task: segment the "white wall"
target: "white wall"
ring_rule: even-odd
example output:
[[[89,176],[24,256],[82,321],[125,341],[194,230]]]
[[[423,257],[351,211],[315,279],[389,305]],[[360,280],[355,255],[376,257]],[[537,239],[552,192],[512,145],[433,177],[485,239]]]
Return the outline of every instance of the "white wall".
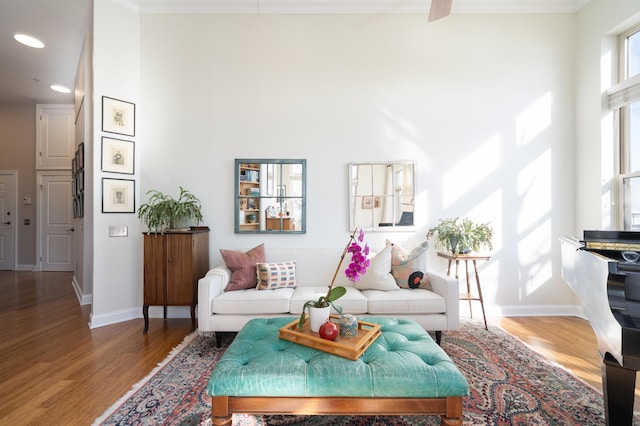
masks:
[[[600,60],[604,34],[640,10],[635,1],[594,0],[577,15],[454,15],[431,24],[418,15],[279,16],[219,15],[140,15],[105,0],[96,0],[95,87],[96,124],[100,122],[98,104],[102,94],[137,102],[136,171],[139,205],[149,188],[176,194],[181,184],[203,199],[205,224],[211,227],[211,265],[221,263],[219,248],[250,248],[264,241],[268,252],[342,248],[348,234],[347,193],[347,162],[356,161],[415,160],[417,165],[416,233],[367,234],[369,245],[381,248],[386,238],[411,246],[422,241],[428,227],[444,217],[468,215],[479,221],[491,221],[496,231],[496,247],[491,261],[480,265],[488,311],[510,315],[572,313],[577,300],[561,279],[558,237],[602,225],[601,110]],[[304,235],[237,235],[233,233],[233,159],[250,158],[306,158],[308,167],[308,232]],[[139,316],[142,299],[142,227],[133,214],[120,216],[96,213],[94,311],[106,323],[122,314]],[[129,239],[107,238],[107,227],[115,221],[129,225]],[[100,210],[100,173],[94,178],[96,211]],[[446,264],[432,255],[430,266],[444,272]],[[320,266],[315,275],[330,275]]]
[[[139,232],[139,222],[135,214],[102,213],[102,178],[136,179],[138,169],[136,164],[136,176],[101,172],[101,136],[139,141],[143,139],[144,129],[140,115],[136,117],[136,137],[132,138],[102,132],[102,96],[109,97],[135,103],[138,110],[143,106],[140,97],[140,32],[139,13],[108,0],[94,0],[93,73],[93,149],[87,151],[92,153],[93,169],[93,200],[87,200],[89,209],[93,204],[93,301],[90,327],[94,327],[142,316],[142,261],[143,253],[142,238]],[[128,225],[129,236],[114,238],[109,237],[109,225]],[[139,185],[136,181],[136,199],[139,200]]]
[[[480,264],[485,297],[493,313],[556,313],[573,309],[573,294],[560,279],[558,237],[573,230],[574,157],[574,79],[575,15],[454,15],[433,24],[416,15],[319,16],[145,15],[141,16],[141,94],[145,104],[140,114],[145,124],[141,165],[141,194],[152,188],[175,193],[181,184],[202,198],[206,225],[211,226],[211,264],[220,264],[219,248],[248,248],[265,241],[266,248],[340,248],[348,237],[348,161],[416,160],[417,166],[416,233],[368,234],[367,239],[374,248],[384,245],[385,237],[411,246],[422,241],[429,226],[444,217],[469,215],[478,221],[492,221],[496,231],[496,251],[490,263]],[[248,158],[307,158],[308,170],[307,234],[291,236],[242,236],[233,234],[233,159]],[[431,266],[444,272],[447,265],[433,256]]]

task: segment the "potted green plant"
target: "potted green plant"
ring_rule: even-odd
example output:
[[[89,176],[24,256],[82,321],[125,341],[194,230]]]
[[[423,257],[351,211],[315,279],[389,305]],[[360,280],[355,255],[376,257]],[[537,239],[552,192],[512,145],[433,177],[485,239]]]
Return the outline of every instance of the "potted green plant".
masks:
[[[174,229],[183,226],[188,227],[189,221],[194,221],[197,226],[202,220],[201,203],[199,199],[189,191],[180,186],[180,193],[177,199],[176,199],[157,190],[150,190],[146,192],[149,197],[148,203],[141,204],[137,211],[137,216],[148,226],[148,233],[161,233],[166,229]]]
[[[302,330],[306,317],[306,312],[309,311],[310,331],[318,331],[320,325],[328,320],[330,308],[333,307],[338,313],[342,314],[342,307],[338,304],[334,302],[346,293],[346,288],[342,286],[333,287],[336,278],[346,254],[351,253],[351,262],[345,272],[349,280],[355,282],[359,281],[361,275],[363,275],[370,264],[370,260],[366,257],[369,253],[369,247],[365,244],[364,249],[361,245],[364,239],[364,233],[361,229],[356,239],[357,228],[351,235],[349,240],[343,251],[326,295],[321,296],[316,300],[310,300],[305,302],[298,324],[298,328]],[[316,319],[315,315],[321,315],[320,319]]]
[[[493,247],[493,230],[489,222],[485,223],[476,223],[468,218],[457,218],[452,218],[440,219],[437,225],[429,229],[426,236],[429,239],[436,237],[436,246],[440,247],[454,254],[468,253],[472,251],[479,251],[486,246],[490,251]]]

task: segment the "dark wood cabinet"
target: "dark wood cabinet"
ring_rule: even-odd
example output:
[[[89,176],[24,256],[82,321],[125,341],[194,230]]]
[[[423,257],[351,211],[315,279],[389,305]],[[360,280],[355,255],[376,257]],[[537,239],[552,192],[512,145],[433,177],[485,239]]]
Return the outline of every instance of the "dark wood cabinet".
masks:
[[[167,316],[167,306],[190,306],[190,310],[192,322],[192,331],[195,331],[195,309],[197,302],[197,288],[198,280],[206,274],[209,268],[209,247],[208,228],[190,231],[178,232],[168,232],[164,234],[144,234],[144,299],[143,303],[144,333],[148,333],[149,318],[148,314],[149,306],[163,306],[165,320]]]

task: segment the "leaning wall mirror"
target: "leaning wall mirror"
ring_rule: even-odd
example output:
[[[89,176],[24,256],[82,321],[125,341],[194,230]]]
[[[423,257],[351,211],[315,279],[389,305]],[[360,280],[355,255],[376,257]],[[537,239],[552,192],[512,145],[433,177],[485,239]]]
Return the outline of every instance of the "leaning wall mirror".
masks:
[[[306,159],[235,159],[235,233],[306,233]]]
[[[414,231],[414,226],[415,170],[415,163],[409,162],[374,162],[370,163],[349,163],[349,204],[350,226],[351,230],[358,228],[371,231]]]

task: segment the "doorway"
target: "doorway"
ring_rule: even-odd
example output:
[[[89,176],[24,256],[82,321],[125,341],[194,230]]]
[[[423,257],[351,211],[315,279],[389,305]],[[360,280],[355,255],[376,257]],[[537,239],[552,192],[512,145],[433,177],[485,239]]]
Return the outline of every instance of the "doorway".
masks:
[[[17,171],[0,171],[0,270],[16,270],[17,231]]]
[[[73,271],[74,251],[72,199],[72,179],[70,171],[41,171],[37,172],[39,212],[38,217],[38,232],[37,236],[38,260],[38,271]]]

